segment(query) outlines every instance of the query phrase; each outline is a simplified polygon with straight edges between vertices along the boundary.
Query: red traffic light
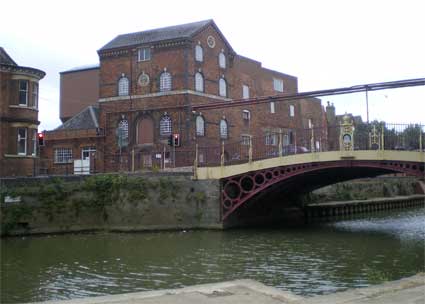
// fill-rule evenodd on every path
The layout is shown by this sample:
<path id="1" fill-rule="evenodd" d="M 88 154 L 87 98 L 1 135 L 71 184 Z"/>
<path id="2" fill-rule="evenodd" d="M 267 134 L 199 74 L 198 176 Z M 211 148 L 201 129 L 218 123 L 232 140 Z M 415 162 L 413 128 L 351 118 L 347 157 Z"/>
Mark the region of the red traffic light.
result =
<path id="1" fill-rule="evenodd" d="M 38 133 L 38 142 L 39 146 L 44 146 L 44 134 L 42 133 Z"/>

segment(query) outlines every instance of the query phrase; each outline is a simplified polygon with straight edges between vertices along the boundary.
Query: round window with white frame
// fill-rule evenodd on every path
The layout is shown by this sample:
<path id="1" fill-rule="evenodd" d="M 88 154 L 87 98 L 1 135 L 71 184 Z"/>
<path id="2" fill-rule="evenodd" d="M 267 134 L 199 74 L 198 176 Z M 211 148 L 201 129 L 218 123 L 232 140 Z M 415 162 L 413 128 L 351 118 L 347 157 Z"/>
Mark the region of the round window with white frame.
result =
<path id="1" fill-rule="evenodd" d="M 216 44 L 215 39 L 213 36 L 208 36 L 207 39 L 207 43 L 210 48 L 214 48 Z"/>
<path id="2" fill-rule="evenodd" d="M 141 73 L 138 79 L 138 85 L 144 87 L 148 85 L 149 85 L 150 79 L 148 75 L 143 72 L 142 75 Z"/>

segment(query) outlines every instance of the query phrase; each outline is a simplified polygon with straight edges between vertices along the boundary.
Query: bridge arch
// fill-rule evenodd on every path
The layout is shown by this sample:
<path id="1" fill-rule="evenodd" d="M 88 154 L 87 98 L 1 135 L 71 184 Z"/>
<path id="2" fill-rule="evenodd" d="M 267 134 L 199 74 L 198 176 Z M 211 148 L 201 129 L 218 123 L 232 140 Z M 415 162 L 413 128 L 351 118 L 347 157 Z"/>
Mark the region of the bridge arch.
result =
<path id="1" fill-rule="evenodd" d="M 253 198 L 274 190 L 278 187 L 294 188 L 294 191 L 302 192 L 300 191 L 308 192 L 324 186 L 352 179 L 367 177 L 373 177 L 385 174 L 396 173 L 403 173 L 414 176 L 424 176 L 424 163 L 405 161 L 379 160 L 361 160 L 351 159 L 341 160 L 292 164 L 256 170 L 233 176 L 229 176 L 221 179 L 222 191 L 221 190 L 222 218 L 223 222 L 235 211 Z"/>

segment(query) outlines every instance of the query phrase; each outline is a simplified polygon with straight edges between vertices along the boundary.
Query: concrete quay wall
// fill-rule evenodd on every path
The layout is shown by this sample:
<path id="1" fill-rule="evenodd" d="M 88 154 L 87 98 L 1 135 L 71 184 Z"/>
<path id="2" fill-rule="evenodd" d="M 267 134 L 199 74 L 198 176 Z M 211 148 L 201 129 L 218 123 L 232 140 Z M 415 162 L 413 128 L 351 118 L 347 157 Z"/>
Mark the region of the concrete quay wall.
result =
<path id="1" fill-rule="evenodd" d="M 336 217 L 346 216 L 363 213 L 370 213 L 395 209 L 402 209 L 414 207 L 425 207 L 425 195 L 417 194 L 419 195 L 400 196 L 388 198 L 379 198 L 364 200 L 358 200 L 331 202 L 311 204 L 304 207 L 304 211 L 305 215 L 308 220 L 321 219 Z"/>
<path id="2" fill-rule="evenodd" d="M 180 173 L 173 173 L 159 174 L 125 175 L 116 174 L 85 177 L 59 178 L 33 178 L 2 180 L 0 208 L 1 235 L 17 235 L 90 231 L 139 231 L 148 230 L 222 228 L 220 211 L 219 182 L 214 180 L 193 181 L 190 174 Z"/>

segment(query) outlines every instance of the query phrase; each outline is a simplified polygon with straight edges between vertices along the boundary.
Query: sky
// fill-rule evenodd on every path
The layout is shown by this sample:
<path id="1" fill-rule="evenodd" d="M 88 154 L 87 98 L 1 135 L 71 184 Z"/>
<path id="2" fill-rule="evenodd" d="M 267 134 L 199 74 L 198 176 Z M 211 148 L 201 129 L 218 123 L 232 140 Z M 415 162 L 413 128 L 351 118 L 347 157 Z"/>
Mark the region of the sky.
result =
<path id="1" fill-rule="evenodd" d="M 118 35 L 133 32 L 209 19 L 213 19 L 233 48 L 238 54 L 260 61 L 264 67 L 296 76 L 300 92 L 342 87 L 363 84 L 425 77 L 425 0 L 381 0 L 284 0 L 240 1 L 220 0 L 140 1 L 122 0 L 118 1 L 76 0 L 70 1 L 52 0 L 0 0 L 0 44 L 19 65 L 35 67 L 48 73 L 40 83 L 40 94 L 39 130 L 50 130 L 60 125 L 59 114 L 59 73 L 73 67 L 98 63 L 97 50 Z M 369 110 L 370 120 L 383 120 L 393 123 L 425 123 L 425 86 L 373 92 L 369 93 Z M 366 104 L 365 93 L 351 96 L 345 95 L 334 98 L 322 97 L 322 105 L 328 100 L 335 103 L 337 114 L 352 113 L 366 118 Z"/>

